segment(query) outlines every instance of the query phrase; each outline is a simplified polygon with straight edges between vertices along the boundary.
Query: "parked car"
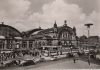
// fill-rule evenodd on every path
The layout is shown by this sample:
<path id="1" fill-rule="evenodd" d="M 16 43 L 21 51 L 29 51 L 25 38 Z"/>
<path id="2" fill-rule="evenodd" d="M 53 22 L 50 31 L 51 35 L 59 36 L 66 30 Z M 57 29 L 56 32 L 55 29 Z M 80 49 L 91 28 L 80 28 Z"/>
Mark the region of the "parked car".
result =
<path id="1" fill-rule="evenodd" d="M 43 59 L 45 58 L 41 58 L 39 62 L 43 62 L 47 60 Z"/>
<path id="2" fill-rule="evenodd" d="M 5 63 L 4 64 L 5 67 L 15 66 L 18 65 L 17 61 L 15 60 L 11 60 Z"/>
<path id="3" fill-rule="evenodd" d="M 71 53 L 67 53 L 68 57 L 73 57 L 73 54 Z"/>
<path id="4" fill-rule="evenodd" d="M 23 66 L 34 65 L 36 63 L 32 60 L 24 60 L 22 61 L 21 61 L 20 65 Z"/>
<path id="5" fill-rule="evenodd" d="M 100 55 L 98 55 L 100 54 L 96 55 L 96 58 L 100 60 Z"/>
<path id="6" fill-rule="evenodd" d="M 56 60 L 56 57 L 50 56 L 45 56 L 41 57 L 41 58 L 47 61 L 49 60 L 53 61 L 51 60 Z"/>
<path id="7" fill-rule="evenodd" d="M 33 59 L 34 63 L 37 63 L 41 61 L 41 58 L 38 57 Z"/>
<path id="8" fill-rule="evenodd" d="M 87 55 L 89 54 L 89 50 L 84 50 L 84 54 Z"/>

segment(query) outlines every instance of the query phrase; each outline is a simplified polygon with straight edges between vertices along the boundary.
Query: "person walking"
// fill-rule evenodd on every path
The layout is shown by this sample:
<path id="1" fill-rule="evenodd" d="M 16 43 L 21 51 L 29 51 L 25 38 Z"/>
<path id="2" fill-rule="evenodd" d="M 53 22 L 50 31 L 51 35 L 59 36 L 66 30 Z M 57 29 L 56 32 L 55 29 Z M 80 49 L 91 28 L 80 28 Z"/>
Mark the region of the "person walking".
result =
<path id="1" fill-rule="evenodd" d="M 88 63 L 90 66 L 90 54 L 89 52 L 88 59 Z"/>

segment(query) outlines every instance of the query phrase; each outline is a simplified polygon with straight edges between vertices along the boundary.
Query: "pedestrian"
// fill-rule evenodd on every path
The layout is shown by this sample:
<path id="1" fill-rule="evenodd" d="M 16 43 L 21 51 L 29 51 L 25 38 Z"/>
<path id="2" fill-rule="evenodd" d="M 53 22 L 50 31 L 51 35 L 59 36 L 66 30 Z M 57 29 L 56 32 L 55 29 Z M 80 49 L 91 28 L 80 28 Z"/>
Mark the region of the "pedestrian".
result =
<path id="1" fill-rule="evenodd" d="M 74 55 L 73 53 L 73 60 L 75 64 L 76 62 L 75 53 Z"/>
<path id="2" fill-rule="evenodd" d="M 21 61 L 22 60 L 18 60 L 19 66 L 21 62 Z"/>
<path id="3" fill-rule="evenodd" d="M 88 63 L 90 66 L 90 53 L 88 56 Z"/>
<path id="4" fill-rule="evenodd" d="M 76 61 L 75 56 L 73 60 L 74 60 L 74 63 L 76 63 Z"/>

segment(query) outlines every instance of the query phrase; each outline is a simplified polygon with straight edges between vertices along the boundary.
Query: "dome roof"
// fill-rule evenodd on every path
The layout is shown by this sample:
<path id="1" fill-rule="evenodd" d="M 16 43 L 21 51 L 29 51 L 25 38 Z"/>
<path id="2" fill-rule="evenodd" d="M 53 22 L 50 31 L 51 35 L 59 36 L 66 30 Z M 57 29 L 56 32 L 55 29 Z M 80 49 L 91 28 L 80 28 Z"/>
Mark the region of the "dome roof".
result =
<path id="1" fill-rule="evenodd" d="M 11 26 L 3 24 L 0 24 L 0 36 L 4 36 L 4 37 L 8 38 L 12 37 L 10 38 L 15 37 L 21 37 L 21 34 L 18 30 Z"/>

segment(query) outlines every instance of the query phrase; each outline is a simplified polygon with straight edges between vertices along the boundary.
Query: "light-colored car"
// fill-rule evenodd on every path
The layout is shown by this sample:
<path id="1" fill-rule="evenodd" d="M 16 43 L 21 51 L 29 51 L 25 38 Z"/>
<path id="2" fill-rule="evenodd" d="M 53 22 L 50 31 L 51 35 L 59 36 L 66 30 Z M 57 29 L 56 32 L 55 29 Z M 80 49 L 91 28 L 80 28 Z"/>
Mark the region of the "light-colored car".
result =
<path id="1" fill-rule="evenodd" d="M 20 65 L 21 65 L 27 61 L 24 60 L 20 60 Z"/>
<path id="2" fill-rule="evenodd" d="M 41 60 L 41 58 L 39 57 L 35 58 L 32 60 L 36 63 L 40 62 Z"/>
<path id="3" fill-rule="evenodd" d="M 87 54 L 89 53 L 89 50 L 84 50 L 84 53 Z"/>
<path id="4" fill-rule="evenodd" d="M 15 60 L 9 60 L 4 62 L 3 61 L 3 65 L 7 67 L 18 65 L 17 61 Z"/>
<path id="5" fill-rule="evenodd" d="M 67 57 L 67 54 L 62 54 L 64 55 L 60 55 L 56 58 L 63 58 Z"/>
<path id="6" fill-rule="evenodd" d="M 96 55 L 96 58 L 100 59 L 100 55 Z"/>
<path id="7" fill-rule="evenodd" d="M 56 57 L 48 56 L 44 56 L 40 57 L 47 61 L 51 61 L 49 60 L 53 61 L 51 60 L 56 60 Z"/>

